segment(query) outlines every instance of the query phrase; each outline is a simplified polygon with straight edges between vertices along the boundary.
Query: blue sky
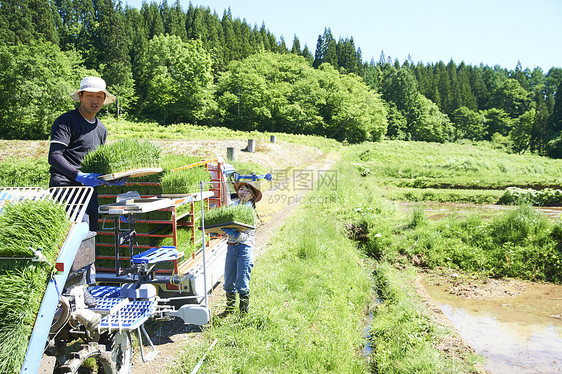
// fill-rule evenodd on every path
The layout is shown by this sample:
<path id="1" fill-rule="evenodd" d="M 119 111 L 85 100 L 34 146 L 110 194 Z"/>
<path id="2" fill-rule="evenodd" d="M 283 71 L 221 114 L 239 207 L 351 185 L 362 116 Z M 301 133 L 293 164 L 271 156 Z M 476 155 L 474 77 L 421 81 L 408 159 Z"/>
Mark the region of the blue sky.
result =
<path id="1" fill-rule="evenodd" d="M 414 62 L 435 63 L 441 60 L 446 63 L 452 59 L 457 63 L 495 65 L 513 70 L 519 60 L 524 68 L 541 67 L 545 73 L 552 67 L 562 67 L 562 0 L 321 0 L 287 0 L 277 1 L 255 0 L 191 0 L 192 5 L 208 7 L 222 17 L 224 10 L 230 6 L 232 17 L 243 19 L 252 26 L 261 26 L 262 22 L 278 39 L 283 36 L 288 47 L 292 46 L 294 35 L 298 37 L 303 48 L 305 43 L 314 54 L 317 38 L 328 26 L 336 40 L 352 36 L 356 46 L 361 48 L 363 59 L 368 62 L 373 58 L 378 61 L 383 50 L 386 57 L 403 61 L 410 55 Z M 123 0 L 130 5 L 139 8 L 144 0 Z M 189 0 L 179 0 L 185 12 L 189 4 Z M 175 0 L 168 0 L 169 5 L 175 4 Z"/>

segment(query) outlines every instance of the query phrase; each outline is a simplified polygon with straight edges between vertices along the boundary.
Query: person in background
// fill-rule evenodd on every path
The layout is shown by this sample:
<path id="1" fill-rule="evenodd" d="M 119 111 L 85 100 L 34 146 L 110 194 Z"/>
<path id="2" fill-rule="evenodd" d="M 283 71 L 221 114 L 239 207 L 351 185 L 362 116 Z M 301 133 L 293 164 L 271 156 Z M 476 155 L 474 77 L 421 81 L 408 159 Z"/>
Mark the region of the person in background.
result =
<path id="1" fill-rule="evenodd" d="M 223 231 L 228 235 L 227 242 L 228 246 L 225 263 L 224 280 L 223 288 L 226 293 L 226 307 L 224 312 L 220 316 L 222 317 L 230 313 L 234 312 L 236 304 L 236 293 L 238 293 L 240 300 L 239 306 L 240 314 L 243 315 L 247 313 L 249 309 L 250 287 L 250 277 L 254 261 L 254 238 L 255 230 L 240 231 L 230 228 L 223 228 Z M 234 188 L 237 194 L 238 198 L 233 204 L 246 204 L 252 206 L 255 210 L 255 204 L 261 200 L 262 192 L 249 182 L 241 182 L 239 183 L 234 183 Z"/>

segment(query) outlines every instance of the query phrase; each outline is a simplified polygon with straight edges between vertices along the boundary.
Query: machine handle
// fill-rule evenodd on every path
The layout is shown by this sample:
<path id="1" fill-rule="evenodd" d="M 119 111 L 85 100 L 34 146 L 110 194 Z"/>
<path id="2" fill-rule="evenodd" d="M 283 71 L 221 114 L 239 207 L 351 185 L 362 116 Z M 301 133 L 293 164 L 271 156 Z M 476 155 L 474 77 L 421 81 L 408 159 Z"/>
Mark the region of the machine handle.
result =
<path id="1" fill-rule="evenodd" d="M 261 179 L 265 179 L 269 181 L 273 179 L 271 174 L 270 173 L 263 175 L 249 174 L 251 175 L 241 175 L 235 172 L 234 177 L 234 181 L 238 181 L 242 179 L 248 179 L 252 181 L 256 181 Z"/>

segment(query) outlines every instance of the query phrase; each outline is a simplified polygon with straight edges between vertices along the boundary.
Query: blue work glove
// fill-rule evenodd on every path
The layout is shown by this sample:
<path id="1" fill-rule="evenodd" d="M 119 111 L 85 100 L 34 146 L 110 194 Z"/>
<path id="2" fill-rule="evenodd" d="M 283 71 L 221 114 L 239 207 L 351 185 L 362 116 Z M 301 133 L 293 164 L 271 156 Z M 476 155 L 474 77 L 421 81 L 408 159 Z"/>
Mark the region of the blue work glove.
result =
<path id="1" fill-rule="evenodd" d="M 117 179 L 109 181 L 102 181 L 103 183 L 107 185 L 118 186 L 122 186 L 127 182 L 128 178 L 121 178 Z"/>
<path id="2" fill-rule="evenodd" d="M 234 237 L 238 237 L 239 233 L 236 229 L 230 228 L 222 228 L 223 231 L 228 235 Z"/>
<path id="3" fill-rule="evenodd" d="M 102 174 L 88 173 L 78 172 L 78 173 L 75 180 L 80 183 L 81 183 L 86 186 L 95 187 L 96 187 L 102 184 L 103 182 L 99 179 L 97 178 Z"/>

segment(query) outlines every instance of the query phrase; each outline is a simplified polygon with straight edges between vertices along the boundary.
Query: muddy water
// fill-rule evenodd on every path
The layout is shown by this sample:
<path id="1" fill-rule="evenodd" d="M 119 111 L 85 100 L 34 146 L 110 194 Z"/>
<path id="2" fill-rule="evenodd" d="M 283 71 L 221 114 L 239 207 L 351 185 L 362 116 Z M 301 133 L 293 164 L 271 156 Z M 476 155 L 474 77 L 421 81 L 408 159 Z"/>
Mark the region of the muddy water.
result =
<path id="1" fill-rule="evenodd" d="M 485 368 L 492 374 L 514 373 L 562 373 L 562 286 L 525 283 L 525 289 L 519 295 L 481 300 L 468 299 L 450 294 L 443 285 L 439 286 L 424 284 L 428 292 L 459 332 L 467 343 L 486 359 Z"/>

